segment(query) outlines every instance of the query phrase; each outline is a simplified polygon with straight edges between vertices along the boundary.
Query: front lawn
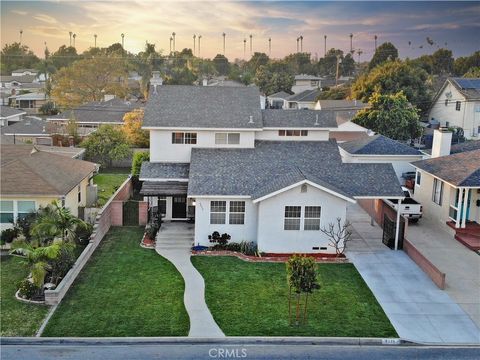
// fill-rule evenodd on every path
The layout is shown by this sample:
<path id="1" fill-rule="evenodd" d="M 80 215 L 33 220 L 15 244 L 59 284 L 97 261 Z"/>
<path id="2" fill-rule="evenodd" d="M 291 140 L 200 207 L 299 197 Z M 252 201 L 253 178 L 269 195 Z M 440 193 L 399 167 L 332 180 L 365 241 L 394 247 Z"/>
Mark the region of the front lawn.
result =
<path id="1" fill-rule="evenodd" d="M 49 306 L 28 304 L 16 300 L 14 296 L 19 282 L 27 277 L 28 273 L 28 269 L 23 265 L 20 258 L 12 256 L 0 256 L 1 275 L 0 298 L 0 310 L 1 314 L 0 327 L 0 336 L 34 336 L 36 332 L 39 328 L 48 311 Z"/>
<path id="2" fill-rule="evenodd" d="M 95 175 L 93 179 L 94 183 L 97 184 L 98 190 L 98 198 L 97 202 L 99 207 L 102 207 L 110 198 L 121 185 L 127 178 L 129 174 L 111 173 L 100 173 Z"/>
<path id="3" fill-rule="evenodd" d="M 308 322 L 306 326 L 290 326 L 288 322 L 288 289 L 285 263 L 249 263 L 234 257 L 223 257 L 193 256 L 192 261 L 206 281 L 206 301 L 216 321 L 225 334 L 231 336 L 317 336 L 340 337 L 397 337 L 396 333 L 380 306 L 358 272 L 352 264 L 318 264 L 318 271 L 321 287 L 314 295 L 309 297 Z"/>
<path id="4" fill-rule="evenodd" d="M 184 285 L 182 277 L 171 263 L 153 251 L 140 248 L 139 245 L 144 229 L 140 227 L 117 227 L 110 230 L 50 320 L 42 336 L 83 336 L 87 337 L 158 336 L 187 336 L 189 327 L 189 321 L 183 302 Z"/>

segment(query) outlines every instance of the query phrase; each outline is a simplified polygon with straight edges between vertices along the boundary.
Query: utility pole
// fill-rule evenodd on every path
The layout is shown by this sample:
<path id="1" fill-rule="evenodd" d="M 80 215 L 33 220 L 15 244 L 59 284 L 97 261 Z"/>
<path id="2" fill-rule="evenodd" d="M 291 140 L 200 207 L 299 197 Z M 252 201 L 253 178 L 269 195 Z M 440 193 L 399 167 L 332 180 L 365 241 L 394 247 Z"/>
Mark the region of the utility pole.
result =
<path id="1" fill-rule="evenodd" d="M 253 36 L 254 35 L 250 34 L 250 56 L 254 55 L 253 54 L 252 49 L 253 49 L 252 44 L 252 40 Z"/>
<path id="2" fill-rule="evenodd" d="M 19 32 L 20 36 L 20 45 L 22 43 L 22 39 L 23 31 L 21 28 Z"/>
<path id="3" fill-rule="evenodd" d="M 271 38 L 268 39 L 269 45 L 269 58 L 271 55 Z"/>
<path id="4" fill-rule="evenodd" d="M 338 53 L 336 56 L 337 61 L 336 64 L 336 83 L 334 84 L 338 85 L 339 72 L 340 56 Z"/>
<path id="5" fill-rule="evenodd" d="M 364 52 L 360 49 L 357 50 L 358 58 L 358 63 L 360 63 L 360 57 L 363 53 Z"/>
<path id="6" fill-rule="evenodd" d="M 124 51 L 124 40 L 125 34 L 123 33 L 121 34 L 122 42 L 122 48 Z"/>
<path id="7" fill-rule="evenodd" d="M 303 35 L 301 35 L 300 38 L 300 52 L 303 53 Z"/>
<path id="8" fill-rule="evenodd" d="M 375 46 L 375 52 L 377 49 L 377 37 L 378 39 L 377 35 L 374 36 Z"/>
<path id="9" fill-rule="evenodd" d="M 244 61 L 246 58 L 246 43 L 247 41 L 245 37 L 243 41 L 244 43 Z"/>
<path id="10" fill-rule="evenodd" d="M 195 57 L 196 47 L 196 34 L 194 34 L 193 37 L 193 54 Z"/>
<path id="11" fill-rule="evenodd" d="M 223 38 L 223 54 L 225 57 L 225 40 L 226 34 L 224 33 L 222 34 Z"/>
<path id="12" fill-rule="evenodd" d="M 327 49 L 327 35 L 324 35 L 324 57 L 326 57 Z"/>
<path id="13" fill-rule="evenodd" d="M 300 52 L 299 51 L 299 39 L 297 36 L 296 41 L 296 53 Z"/>
<path id="14" fill-rule="evenodd" d="M 69 45 L 71 48 L 72 44 L 72 34 L 73 34 L 70 30 L 69 34 L 70 38 Z"/>
<path id="15" fill-rule="evenodd" d="M 349 38 L 350 36 L 350 52 L 353 56 L 353 33 L 350 33 Z"/>
<path id="16" fill-rule="evenodd" d="M 170 48 L 169 46 L 170 52 L 169 50 L 170 57 L 172 54 L 172 43 L 173 39 L 174 38 L 170 37 Z"/>
<path id="17" fill-rule="evenodd" d="M 75 44 L 76 34 L 75 33 L 72 35 L 73 39 L 73 46 L 75 49 Z"/>
<path id="18" fill-rule="evenodd" d="M 94 34 L 94 46 L 96 49 L 97 45 L 97 34 Z"/>
<path id="19" fill-rule="evenodd" d="M 174 32 L 172 33 L 173 43 L 173 50 L 174 54 L 176 50 L 175 43 L 175 39 L 176 33 Z"/>
<path id="20" fill-rule="evenodd" d="M 200 55 L 201 53 L 201 45 L 200 41 L 202 37 L 202 35 L 199 35 L 198 38 L 198 57 L 202 56 Z"/>

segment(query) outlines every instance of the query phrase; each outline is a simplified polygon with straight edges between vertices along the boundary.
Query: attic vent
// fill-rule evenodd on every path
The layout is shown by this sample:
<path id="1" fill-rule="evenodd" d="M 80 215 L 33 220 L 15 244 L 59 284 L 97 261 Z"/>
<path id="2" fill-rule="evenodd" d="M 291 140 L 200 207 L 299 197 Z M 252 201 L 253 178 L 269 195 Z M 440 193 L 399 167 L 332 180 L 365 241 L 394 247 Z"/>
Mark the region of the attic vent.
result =
<path id="1" fill-rule="evenodd" d="M 301 193 L 306 193 L 307 191 L 307 184 L 303 184 L 301 187 Z"/>
<path id="2" fill-rule="evenodd" d="M 249 122 L 247 123 L 252 124 L 254 123 L 253 118 L 253 117 L 251 114 L 249 117 Z"/>
<path id="3" fill-rule="evenodd" d="M 318 114 L 316 114 L 316 120 L 314 125 L 317 126 L 319 126 L 319 121 Z"/>

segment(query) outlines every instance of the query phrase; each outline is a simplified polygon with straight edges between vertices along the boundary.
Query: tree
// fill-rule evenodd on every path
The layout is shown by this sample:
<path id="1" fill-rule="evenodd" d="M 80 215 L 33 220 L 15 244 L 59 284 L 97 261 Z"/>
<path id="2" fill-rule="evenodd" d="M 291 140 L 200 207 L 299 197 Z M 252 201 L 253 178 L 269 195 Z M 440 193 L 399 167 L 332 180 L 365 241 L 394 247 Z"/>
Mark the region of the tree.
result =
<path id="1" fill-rule="evenodd" d="M 468 72 L 463 75 L 464 78 L 480 78 L 480 67 L 478 66 L 476 67 L 474 67 L 470 68 Z"/>
<path id="2" fill-rule="evenodd" d="M 307 74 L 316 75 L 318 70 L 311 62 L 311 53 L 295 53 L 289 55 L 284 58 L 284 61 L 289 65 L 292 70 L 294 74 Z"/>
<path id="3" fill-rule="evenodd" d="M 149 132 L 141 128 L 143 123 L 144 111 L 141 109 L 137 109 L 133 111 L 126 113 L 123 118 L 124 124 L 123 128 L 128 142 L 133 146 L 146 148 L 149 147 Z"/>
<path id="4" fill-rule="evenodd" d="M 215 67 L 217 72 L 221 75 L 227 75 L 229 72 L 229 62 L 227 58 L 223 55 L 219 54 L 217 54 L 213 60 L 213 63 Z"/>
<path id="5" fill-rule="evenodd" d="M 287 271 L 287 280 L 289 287 L 289 322 L 292 323 L 291 306 L 292 290 L 295 294 L 296 300 L 295 325 L 299 325 L 302 317 L 303 324 L 306 324 L 306 320 L 308 301 L 308 295 L 312 293 L 315 290 L 320 288 L 317 277 L 317 269 L 314 258 L 298 255 L 293 255 L 288 261 L 286 265 Z M 303 317 L 301 314 L 301 306 L 300 302 L 302 293 L 305 295 L 305 299 L 303 313 Z"/>
<path id="6" fill-rule="evenodd" d="M 131 174 L 132 172 L 132 176 L 134 176 L 139 177 L 140 173 L 141 166 L 144 161 L 149 161 L 150 159 L 150 153 L 147 151 L 143 151 L 141 152 L 136 152 L 133 156 Z"/>
<path id="7" fill-rule="evenodd" d="M 84 103 L 92 101 L 101 101 L 105 94 L 112 94 L 122 98 L 126 96 L 127 92 L 127 81 L 128 73 L 124 62 L 120 58 L 106 57 L 98 57 L 90 59 L 80 60 L 68 67 L 65 67 L 58 71 L 52 78 L 54 87 L 52 91 L 52 96 L 58 105 L 67 108 L 72 108 Z"/>
<path id="8" fill-rule="evenodd" d="M 351 91 L 351 97 L 367 103 L 374 92 L 386 95 L 389 94 L 395 94 L 402 90 L 409 102 L 415 105 L 423 111 L 427 110 L 429 106 L 431 98 L 429 89 L 426 83 L 429 75 L 423 70 L 408 64 L 409 63 L 398 61 L 388 62 L 376 67 L 367 74 L 362 75 L 352 84 Z"/>
<path id="9" fill-rule="evenodd" d="M 51 61 L 53 65 L 56 69 L 61 69 L 61 68 L 69 66 L 76 61 L 80 59 L 75 48 L 71 46 L 61 45 L 57 51 L 53 53 L 51 57 Z"/>
<path id="10" fill-rule="evenodd" d="M 29 48 L 29 47 L 18 42 L 15 42 L 11 44 L 5 44 L 1 52 L 1 74 L 6 75 L 10 75 L 12 71 L 21 68 L 34 68 L 39 63 L 39 59 Z"/>
<path id="11" fill-rule="evenodd" d="M 443 48 L 436 51 L 431 55 L 432 63 L 432 70 L 433 74 L 439 74 L 437 75 L 448 74 L 452 74 L 453 72 L 454 59 L 452 55 L 452 51 Z"/>
<path id="12" fill-rule="evenodd" d="M 316 100 L 342 100 L 347 98 L 350 94 L 350 89 L 351 88 L 342 86 L 343 87 L 336 87 L 325 90 L 321 92 L 320 93 Z"/>
<path id="13" fill-rule="evenodd" d="M 461 57 L 457 58 L 454 62 L 454 73 L 459 76 L 461 76 L 469 71 L 469 69 L 473 68 L 474 67 L 480 67 L 480 50 L 475 52 L 471 55 L 466 57 Z"/>
<path id="14" fill-rule="evenodd" d="M 337 68 L 337 61 L 342 62 L 344 57 L 342 50 L 338 49 L 332 48 L 327 53 L 324 58 L 321 58 L 317 64 L 319 73 L 325 76 L 335 77 Z"/>
<path id="15" fill-rule="evenodd" d="M 49 101 L 45 103 L 39 108 L 39 111 L 44 115 L 55 115 L 59 113 L 58 109 L 56 108 L 54 103 L 50 101 Z"/>
<path id="16" fill-rule="evenodd" d="M 348 221 L 342 224 L 341 218 L 337 218 L 337 223 L 329 223 L 328 227 L 324 227 L 319 230 L 323 233 L 328 236 L 329 240 L 329 245 L 335 249 L 337 257 L 338 257 L 344 254 L 348 241 L 350 241 L 352 233 L 349 229 L 350 225 Z"/>
<path id="17" fill-rule="evenodd" d="M 395 94 L 382 94 L 374 92 L 369 101 L 370 107 L 360 110 L 356 115 L 352 121 L 355 123 L 379 133 L 387 137 L 398 140 L 409 140 L 419 137 L 421 133 L 421 127 L 419 121 L 418 110 L 409 103 L 402 91 Z"/>
<path id="18" fill-rule="evenodd" d="M 391 42 L 386 42 L 378 46 L 369 64 L 369 69 L 372 69 L 377 66 L 387 61 L 393 61 L 398 59 L 398 50 Z"/>
<path id="19" fill-rule="evenodd" d="M 260 66 L 265 65 L 269 62 L 269 58 L 265 53 L 255 52 L 251 58 L 245 65 L 249 72 L 255 74 L 257 70 Z"/>
<path id="20" fill-rule="evenodd" d="M 105 167 L 111 167 L 113 161 L 127 158 L 131 154 L 131 150 L 128 144 L 125 134 L 121 128 L 116 127 L 113 125 L 102 125 L 80 144 L 86 149 L 86 156 L 87 158 L 100 164 Z"/>
<path id="21" fill-rule="evenodd" d="M 348 53 L 343 59 L 341 63 L 341 74 L 345 76 L 351 76 L 354 74 L 355 70 L 355 62 L 353 57 L 352 54 Z"/>
<path id="22" fill-rule="evenodd" d="M 169 85 L 192 85 L 196 78 L 193 72 L 184 66 L 182 67 L 175 67 L 168 70 L 165 75 L 164 84 Z"/>
<path id="23" fill-rule="evenodd" d="M 280 61 L 273 61 L 259 67 L 255 75 L 254 82 L 260 89 L 264 93 L 268 95 L 281 91 L 284 91 L 290 93 L 294 82 L 294 78 L 291 67 L 286 62 Z"/>

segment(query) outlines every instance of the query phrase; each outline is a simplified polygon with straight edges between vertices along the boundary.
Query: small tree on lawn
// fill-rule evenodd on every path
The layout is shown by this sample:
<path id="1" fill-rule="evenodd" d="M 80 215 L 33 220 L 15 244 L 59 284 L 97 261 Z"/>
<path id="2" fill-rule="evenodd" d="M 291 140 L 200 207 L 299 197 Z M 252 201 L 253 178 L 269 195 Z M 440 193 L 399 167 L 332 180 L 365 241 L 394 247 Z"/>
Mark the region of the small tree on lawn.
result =
<path id="1" fill-rule="evenodd" d="M 320 288 L 317 279 L 317 267 L 314 258 L 298 255 L 293 255 L 288 261 L 286 265 L 287 267 L 287 279 L 289 286 L 289 323 L 292 323 L 291 309 L 292 297 L 292 292 L 295 293 L 296 300 L 295 323 L 297 326 L 301 321 L 306 324 L 307 315 L 308 297 L 313 291 Z M 301 313 L 301 297 L 303 293 L 305 298 L 303 312 L 303 317 Z"/>
<path id="2" fill-rule="evenodd" d="M 342 224 L 341 218 L 337 218 L 335 223 L 329 223 L 328 227 L 324 227 L 319 230 L 329 237 L 329 246 L 334 247 L 336 252 L 337 257 L 343 255 L 346 249 L 346 244 L 350 241 L 352 233 L 349 229 L 351 224 L 347 221 Z"/>

